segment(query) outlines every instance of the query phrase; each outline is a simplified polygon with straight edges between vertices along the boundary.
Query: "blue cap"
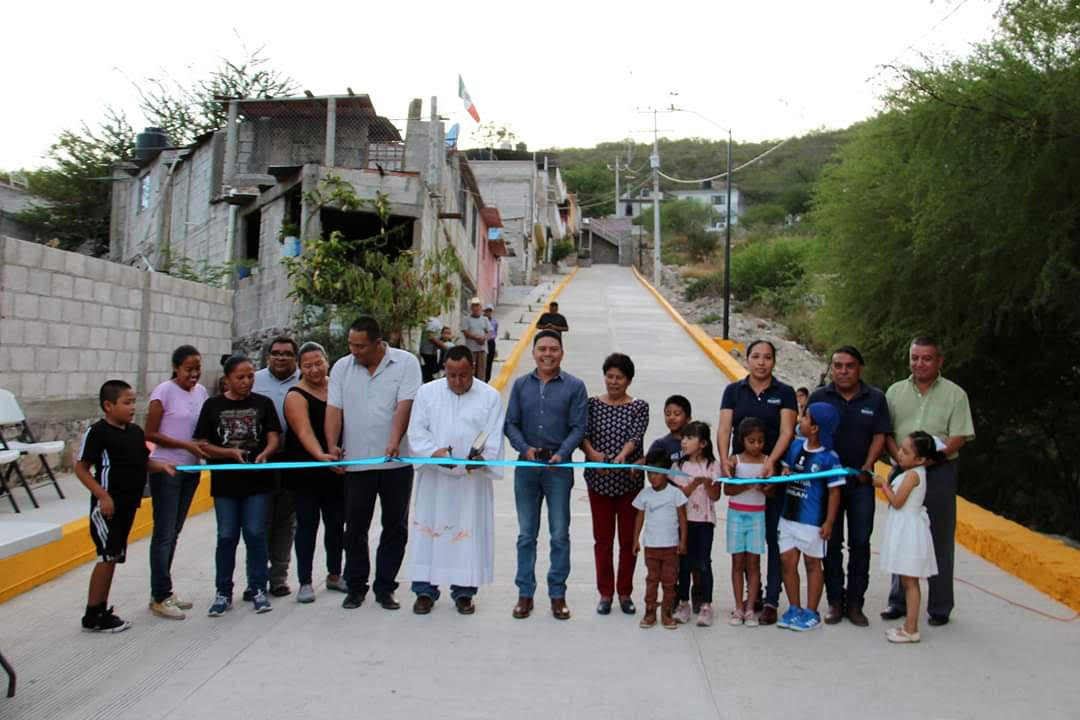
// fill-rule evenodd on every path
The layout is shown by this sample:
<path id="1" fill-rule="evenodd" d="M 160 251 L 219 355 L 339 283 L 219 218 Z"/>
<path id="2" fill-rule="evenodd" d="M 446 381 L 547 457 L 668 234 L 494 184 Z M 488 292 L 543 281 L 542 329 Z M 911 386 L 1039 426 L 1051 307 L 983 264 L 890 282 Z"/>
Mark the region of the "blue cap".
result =
<path id="1" fill-rule="evenodd" d="M 833 438 L 838 427 L 840 418 L 837 409 L 828 403 L 818 402 L 809 405 L 807 411 L 813 424 L 817 425 L 819 429 L 819 444 L 829 450 L 834 450 Z"/>

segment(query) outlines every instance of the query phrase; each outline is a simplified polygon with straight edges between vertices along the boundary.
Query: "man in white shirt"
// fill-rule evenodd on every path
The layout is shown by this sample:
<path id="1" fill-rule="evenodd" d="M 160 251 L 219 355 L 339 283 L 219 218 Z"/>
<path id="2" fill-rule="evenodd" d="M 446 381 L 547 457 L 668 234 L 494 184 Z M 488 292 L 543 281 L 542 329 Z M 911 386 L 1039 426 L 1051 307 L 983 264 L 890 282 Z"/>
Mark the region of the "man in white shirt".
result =
<path id="1" fill-rule="evenodd" d="M 492 583 L 494 570 L 494 478 L 501 476 L 501 468 L 427 465 L 419 465 L 417 469 L 414 513 L 410 541 L 410 573 L 413 591 L 417 596 L 413 609 L 416 614 L 428 614 L 440 594 L 439 585 L 449 583 L 451 596 L 459 613 L 466 615 L 474 613 L 473 598 L 479 586 Z M 414 457 L 443 457 L 501 459 L 504 412 L 498 391 L 473 377 L 472 355 L 466 347 L 456 346 L 449 350 L 446 365 L 446 377 L 424 385 L 416 394 L 407 435 Z"/>
<path id="2" fill-rule="evenodd" d="M 287 583 L 296 526 L 296 514 L 290 491 L 281 487 L 280 472 L 274 471 L 277 481 L 275 490 L 271 495 L 267 521 L 267 536 L 270 565 L 270 594 L 277 597 L 288 596 L 292 590 Z M 297 365 L 297 345 L 291 337 L 279 336 L 272 341 L 267 359 L 267 366 L 255 373 L 253 391 L 272 399 L 282 430 L 282 441 L 285 435 L 284 399 L 289 390 L 299 382 L 300 374 Z M 280 455 L 274 459 L 281 459 Z"/>
<path id="3" fill-rule="evenodd" d="M 347 336 L 350 354 L 338 360 L 331 371 L 325 425 L 325 434 L 329 454 L 352 460 L 377 457 L 400 457 L 410 455 L 406 433 L 414 398 L 421 385 L 421 369 L 415 356 L 408 352 L 388 347 L 376 319 L 362 315 L 351 326 Z M 342 606 L 347 609 L 359 608 L 366 597 L 370 572 L 368 536 L 377 496 L 381 506 L 381 533 L 376 558 L 374 589 L 376 600 L 386 610 L 400 607 L 393 594 L 397 587 L 396 576 L 403 561 L 408 534 L 408 510 L 413 474 L 412 465 L 392 461 L 370 465 L 350 466 L 345 478 L 345 507 L 346 519 L 344 576 L 349 589 Z M 339 437 L 344 437 L 344 448 L 338 447 Z"/>
<path id="4" fill-rule="evenodd" d="M 470 314 L 465 316 L 462 327 L 462 331 L 465 339 L 465 345 L 473 354 L 475 377 L 486 382 L 487 354 L 487 344 L 491 331 L 490 320 L 482 314 L 482 304 L 479 297 L 473 297 L 470 301 Z"/>

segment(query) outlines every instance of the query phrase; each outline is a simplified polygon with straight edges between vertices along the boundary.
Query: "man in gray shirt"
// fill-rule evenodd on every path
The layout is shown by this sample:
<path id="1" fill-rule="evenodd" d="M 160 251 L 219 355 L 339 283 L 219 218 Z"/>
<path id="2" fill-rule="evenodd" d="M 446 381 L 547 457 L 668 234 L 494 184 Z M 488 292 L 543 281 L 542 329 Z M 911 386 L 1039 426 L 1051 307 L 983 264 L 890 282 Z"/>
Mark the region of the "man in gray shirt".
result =
<path id="1" fill-rule="evenodd" d="M 521 459 L 556 464 L 570 461 L 573 452 L 581 443 L 585 435 L 588 418 L 586 386 L 581 380 L 560 369 L 563 352 L 561 337 L 556 331 L 540 331 L 533 339 L 533 357 L 536 364 L 535 370 L 515 380 L 508 403 L 505 425 L 505 434 Z M 569 468 L 546 468 L 516 467 L 514 475 L 514 488 L 519 530 L 517 542 L 517 571 L 515 581 L 519 590 L 519 599 L 513 610 L 514 618 L 523 619 L 531 614 L 536 586 L 535 564 L 541 505 L 547 503 L 550 541 L 550 567 L 547 580 L 553 616 L 561 621 L 571 617 L 565 599 L 567 578 L 570 570 L 570 493 L 573 486 L 573 471 Z"/>
<path id="2" fill-rule="evenodd" d="M 280 471 L 274 471 L 277 481 L 275 490 L 271 495 L 267 523 L 267 538 L 270 563 L 269 579 L 271 596 L 281 597 L 289 595 L 291 591 L 287 581 L 296 527 L 296 514 L 290 491 L 281 487 Z M 300 381 L 300 373 L 297 366 L 297 345 L 291 337 L 279 336 L 271 342 L 266 367 L 255 373 L 253 391 L 272 399 L 282 430 L 282 439 L 286 425 L 283 405 L 287 392 Z"/>
<path id="3" fill-rule="evenodd" d="M 329 454 L 351 460 L 384 456 L 400 457 L 409 455 L 406 433 L 414 398 L 421 384 L 421 369 L 415 356 L 408 352 L 389 347 L 383 340 L 378 321 L 368 316 L 361 316 L 351 326 L 348 335 L 350 354 L 338 360 L 331 371 L 325 422 L 325 435 Z M 376 558 L 374 589 L 376 600 L 383 608 L 397 610 L 400 606 L 393 594 L 397 587 L 396 577 L 404 557 L 408 533 L 408 512 L 413 476 L 412 466 L 406 463 L 390 461 L 372 465 L 350 466 L 345 478 L 345 579 L 349 590 L 342 607 L 349 609 L 359 608 L 367 595 L 370 566 L 368 535 L 377 496 L 381 506 L 381 533 Z M 338 448 L 338 437 L 344 437 L 344 448 Z"/>
<path id="4" fill-rule="evenodd" d="M 480 312 L 482 304 L 480 298 L 475 297 L 470 300 L 470 314 L 465 316 L 462 327 L 466 347 L 473 353 L 474 377 L 486 382 L 487 356 L 487 343 L 491 330 L 490 320 Z"/>

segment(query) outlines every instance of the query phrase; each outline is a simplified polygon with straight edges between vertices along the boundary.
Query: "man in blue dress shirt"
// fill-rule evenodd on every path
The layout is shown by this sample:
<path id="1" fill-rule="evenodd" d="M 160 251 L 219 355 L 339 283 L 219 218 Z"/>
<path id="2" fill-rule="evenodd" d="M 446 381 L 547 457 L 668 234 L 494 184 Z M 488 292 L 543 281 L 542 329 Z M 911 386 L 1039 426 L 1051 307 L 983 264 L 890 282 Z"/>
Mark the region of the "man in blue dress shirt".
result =
<path id="1" fill-rule="evenodd" d="M 532 350 L 536 370 L 515 379 L 507 406 L 505 433 L 520 459 L 554 464 L 570 461 L 573 451 L 582 443 L 587 425 L 587 390 L 581 380 L 560 369 L 563 350 L 560 333 L 544 329 L 535 335 Z M 531 614 L 536 586 L 535 569 L 537 542 L 542 502 L 547 501 L 550 542 L 550 567 L 547 579 L 553 616 L 561 621 L 571 617 L 565 599 L 567 578 L 570 570 L 570 494 L 573 484 L 573 469 L 517 467 L 514 476 L 515 499 L 519 526 L 516 581 L 520 594 L 512 615 L 520 620 Z"/>

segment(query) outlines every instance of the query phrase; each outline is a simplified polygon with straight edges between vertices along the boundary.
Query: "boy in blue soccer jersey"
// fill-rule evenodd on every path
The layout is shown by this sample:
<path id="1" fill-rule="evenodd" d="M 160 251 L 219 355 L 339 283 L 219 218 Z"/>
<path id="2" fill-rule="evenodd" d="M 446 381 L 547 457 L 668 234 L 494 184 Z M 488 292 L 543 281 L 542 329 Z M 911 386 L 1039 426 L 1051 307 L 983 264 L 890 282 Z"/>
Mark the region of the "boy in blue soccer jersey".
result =
<path id="1" fill-rule="evenodd" d="M 822 594 L 824 579 L 822 558 L 826 555 L 827 544 L 840 503 L 845 476 L 798 480 L 787 483 L 782 513 L 778 529 L 784 583 L 790 606 L 776 625 L 781 628 L 802 631 L 814 629 L 822 623 L 817 608 Z M 784 474 L 821 472 L 842 466 L 839 458 L 832 448 L 832 437 L 839 424 L 839 414 L 834 407 L 826 403 L 810 404 L 798 422 L 802 436 L 793 441 L 783 461 Z M 800 552 L 804 557 L 807 579 L 807 607 L 800 607 L 800 582 L 798 567 Z"/>

